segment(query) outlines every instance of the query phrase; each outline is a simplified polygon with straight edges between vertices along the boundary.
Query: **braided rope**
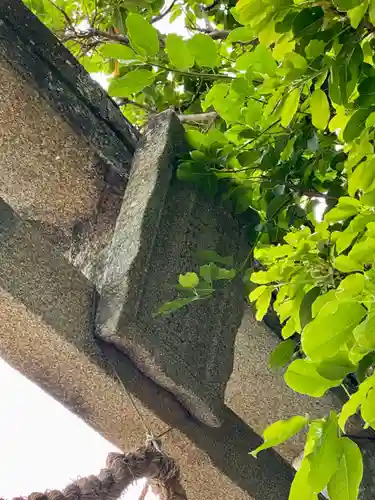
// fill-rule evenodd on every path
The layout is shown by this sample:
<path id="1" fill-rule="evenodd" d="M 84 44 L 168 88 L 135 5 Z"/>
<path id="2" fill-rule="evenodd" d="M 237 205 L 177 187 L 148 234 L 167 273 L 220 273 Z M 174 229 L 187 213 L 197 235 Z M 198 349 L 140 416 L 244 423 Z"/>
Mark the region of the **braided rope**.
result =
<path id="1" fill-rule="evenodd" d="M 146 478 L 153 481 L 162 500 L 187 500 L 186 494 L 180 482 L 180 469 L 174 460 L 158 449 L 151 442 L 134 452 L 125 454 L 111 453 L 107 456 L 106 468 L 101 470 L 97 477 L 92 475 L 86 478 L 82 478 L 69 485 L 62 491 L 54 490 L 43 493 L 33 493 L 26 497 L 17 497 L 12 500 L 117 500 L 128 486 L 135 481 L 142 478 Z"/>

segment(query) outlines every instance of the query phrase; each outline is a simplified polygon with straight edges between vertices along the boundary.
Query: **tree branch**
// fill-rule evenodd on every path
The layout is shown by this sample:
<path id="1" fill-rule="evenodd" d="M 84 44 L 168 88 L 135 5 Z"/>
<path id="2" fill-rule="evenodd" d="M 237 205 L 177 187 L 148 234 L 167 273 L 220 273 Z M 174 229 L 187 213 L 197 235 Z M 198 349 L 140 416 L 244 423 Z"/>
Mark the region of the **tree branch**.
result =
<path id="1" fill-rule="evenodd" d="M 119 106 L 129 104 L 144 110 L 151 114 L 154 114 L 158 112 L 157 110 L 150 107 L 146 105 L 142 104 L 130 99 L 126 98 L 121 98 L 117 100 L 116 101 Z"/>
<path id="2" fill-rule="evenodd" d="M 201 28 L 197 27 L 196 30 L 205 34 L 206 34 L 215 40 L 225 40 L 228 36 L 230 32 L 229 30 L 221 30 L 213 29 Z"/>
<path id="3" fill-rule="evenodd" d="M 173 8 L 177 1 L 178 0 L 173 0 L 169 7 L 162 13 L 156 16 L 151 19 L 151 24 L 153 24 L 159 21 L 165 17 L 167 15 L 168 15 Z"/>
<path id="4" fill-rule="evenodd" d="M 90 28 L 89 30 L 77 32 L 69 33 L 61 37 L 61 40 L 64 41 L 82 39 L 99 38 L 106 39 L 114 41 L 127 45 L 129 45 L 129 38 L 126 36 L 118 34 L 112 34 L 112 33 L 93 28 Z"/>
<path id="5" fill-rule="evenodd" d="M 218 113 L 214 112 L 206 112 L 208 113 L 186 114 L 187 115 L 182 114 L 178 115 L 179 120 L 183 123 L 209 124 L 210 124 L 214 121 L 219 117 Z"/>
<path id="6" fill-rule="evenodd" d="M 62 14 L 66 21 L 68 25 L 71 29 L 74 29 L 74 27 L 71 19 L 65 11 L 65 10 L 60 7 L 53 2 L 52 0 L 48 0 L 51 5 L 52 5 Z"/>

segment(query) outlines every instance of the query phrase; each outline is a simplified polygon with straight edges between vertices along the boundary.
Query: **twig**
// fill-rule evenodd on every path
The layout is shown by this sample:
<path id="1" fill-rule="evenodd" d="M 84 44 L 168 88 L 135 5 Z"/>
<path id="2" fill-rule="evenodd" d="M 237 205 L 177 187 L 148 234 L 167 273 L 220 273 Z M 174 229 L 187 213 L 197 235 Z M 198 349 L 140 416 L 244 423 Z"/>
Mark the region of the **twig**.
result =
<path id="1" fill-rule="evenodd" d="M 64 17 L 69 27 L 74 30 L 73 23 L 69 16 L 68 15 L 65 11 L 65 10 L 60 7 L 53 2 L 52 0 L 48 0 L 50 4 L 54 6 Z"/>
<path id="2" fill-rule="evenodd" d="M 149 113 L 153 114 L 157 113 L 157 110 L 146 105 L 142 104 L 130 99 L 126 98 L 122 98 L 117 100 L 117 104 L 120 106 L 128 104 L 135 106 L 148 112 Z"/>
<path id="3" fill-rule="evenodd" d="M 129 38 L 126 36 L 118 34 L 115 34 L 93 28 L 88 29 L 90 30 L 79 32 L 75 32 L 71 34 L 67 34 L 61 37 L 61 41 L 66 41 L 74 39 L 88 39 L 96 37 L 116 41 L 125 45 L 129 45 Z"/>
<path id="4" fill-rule="evenodd" d="M 213 3 L 207 6 L 203 6 L 203 10 L 207 12 L 211 10 L 217 6 L 217 4 L 218 6 L 221 0 L 214 0 Z"/>
<path id="5" fill-rule="evenodd" d="M 152 62 L 150 62 L 151 65 L 164 70 L 192 77 L 202 78 L 213 79 L 227 79 L 232 80 L 236 78 L 234 77 L 229 75 L 225 75 L 221 73 L 201 73 L 186 71 L 179 70 L 175 68 L 173 68 L 167 67 L 158 63 Z"/>
<path id="6" fill-rule="evenodd" d="M 229 30 L 220 30 L 208 28 L 203 28 L 197 27 L 193 30 L 206 34 L 215 40 L 223 40 L 227 38 L 230 32 Z"/>
<path id="7" fill-rule="evenodd" d="M 173 8 L 177 1 L 178 0 L 173 0 L 169 7 L 162 13 L 161 13 L 157 16 L 156 16 L 151 19 L 151 24 L 153 24 L 159 21 L 165 17 L 167 15 L 168 15 Z"/>
<path id="8" fill-rule="evenodd" d="M 149 489 L 149 482 L 150 481 L 146 480 L 145 484 L 141 492 L 140 496 L 138 500 L 145 500 Z"/>

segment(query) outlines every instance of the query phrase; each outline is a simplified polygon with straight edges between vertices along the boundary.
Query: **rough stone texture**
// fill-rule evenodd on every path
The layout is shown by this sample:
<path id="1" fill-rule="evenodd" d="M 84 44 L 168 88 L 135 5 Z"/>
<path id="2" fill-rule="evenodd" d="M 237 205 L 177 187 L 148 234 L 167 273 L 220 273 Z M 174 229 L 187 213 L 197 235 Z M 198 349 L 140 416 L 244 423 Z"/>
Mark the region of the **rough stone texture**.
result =
<path id="1" fill-rule="evenodd" d="M 276 420 L 289 418 L 295 415 L 307 413 L 313 417 L 326 415 L 332 409 L 340 407 L 337 399 L 331 392 L 324 398 L 313 398 L 295 393 L 285 384 L 282 371 L 275 372 L 268 368 L 268 359 L 271 352 L 279 343 L 277 336 L 263 324 L 255 320 L 252 310 L 248 307 L 245 312 L 244 317 L 236 338 L 233 372 L 227 386 L 225 397 L 226 404 L 231 408 L 246 422 L 259 433 Z M 291 463 L 303 450 L 305 436 L 301 433 L 277 448 L 280 454 Z"/>
<path id="2" fill-rule="evenodd" d="M 138 138 L 138 133 L 122 115 L 117 106 L 79 64 L 69 52 L 43 24 L 28 10 L 21 0 L 3 0 L 0 4 L 0 55 L 10 63 L 16 71 L 40 92 L 44 99 L 66 119 L 78 134 L 84 136 L 104 162 L 121 176 L 127 177 L 130 163 Z"/>
<path id="3" fill-rule="evenodd" d="M 169 316 L 153 316 L 162 304 L 176 296 L 173 286 L 179 273 L 198 269 L 193 255 L 200 249 L 215 249 L 220 255 L 233 255 L 236 261 L 241 261 L 246 255 L 247 247 L 242 238 L 239 223 L 218 205 L 198 193 L 196 188 L 175 179 L 176 157 L 185 150 L 182 127 L 173 113 L 165 112 L 155 118 L 149 125 L 134 157 L 131 174 L 117 223 L 109 254 L 98 312 L 98 330 L 101 337 L 115 344 L 132 358 L 139 368 L 158 383 L 175 394 L 191 413 L 209 425 L 219 425 L 225 387 L 232 370 L 234 338 L 243 314 L 243 289 L 240 281 L 236 280 L 216 293 L 213 299 L 195 303 Z"/>
<path id="4" fill-rule="evenodd" d="M 65 120 L 53 110 L 37 91 L 12 68 L 10 64 L 0 57 L 0 119 L 1 123 L 0 136 L 0 196 L 8 203 L 25 219 L 33 223 L 63 252 L 71 256 L 75 264 L 81 268 L 93 282 L 98 283 L 100 279 L 96 267 L 102 259 L 103 250 L 110 241 L 119 210 L 125 183 L 121 182 L 115 185 L 107 183 L 107 167 L 99 160 L 84 138 L 76 134 Z"/>
<path id="5" fill-rule="evenodd" d="M 314 398 L 296 393 L 287 387 L 283 379 L 283 371 L 275 372 L 268 368 L 268 356 L 280 341 L 274 333 L 265 325 L 256 321 L 251 308 L 247 308 L 240 328 L 236 338 L 233 372 L 227 386 L 225 397 L 226 404 L 260 435 L 266 427 L 277 420 L 290 418 L 295 415 L 306 414 L 313 418 L 328 415 L 331 409 L 339 411 L 343 402 L 339 396 L 330 391 L 322 398 Z M 374 434 L 362 430 L 362 424 L 358 417 L 353 417 L 345 430 L 352 435 L 361 437 L 354 440 L 362 450 L 364 461 L 364 477 L 361 485 L 360 500 L 366 500 L 374 498 L 375 490 L 374 476 L 375 470 L 375 449 L 374 442 L 365 440 L 366 435 L 373 438 Z M 275 449 L 291 464 L 302 452 L 304 447 L 305 433 L 300 433 Z"/>
<path id="6" fill-rule="evenodd" d="M 157 435 L 173 427 L 177 428 L 162 438 L 167 451 L 180 460 L 189 498 L 196 500 L 242 500 L 246 499 L 285 500 L 292 477 L 291 468 L 272 450 L 268 451 L 258 460 L 250 458 L 247 450 L 259 444 L 260 438 L 239 418 L 226 407 L 223 412 L 223 424 L 220 429 L 210 428 L 194 420 L 171 395 L 142 375 L 126 357 L 113 346 L 103 342 L 100 347 L 93 337 L 92 286 L 30 223 L 23 222 L 8 205 L 0 200 L 0 355 L 6 360 L 80 416 L 108 439 L 124 450 L 137 447 L 144 442 L 146 432 L 127 394 L 109 366 L 107 359 L 114 365 L 126 389 L 132 396 L 148 427 Z"/>

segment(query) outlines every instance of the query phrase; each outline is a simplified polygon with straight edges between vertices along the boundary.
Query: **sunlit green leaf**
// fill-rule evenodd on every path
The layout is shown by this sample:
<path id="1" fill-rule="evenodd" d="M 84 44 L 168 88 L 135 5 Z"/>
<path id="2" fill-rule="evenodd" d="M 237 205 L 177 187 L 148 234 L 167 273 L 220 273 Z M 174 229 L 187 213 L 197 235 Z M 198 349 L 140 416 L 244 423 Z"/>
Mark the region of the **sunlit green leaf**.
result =
<path id="1" fill-rule="evenodd" d="M 182 70 L 191 68 L 194 64 L 194 56 L 189 52 L 187 44 L 182 38 L 175 34 L 169 34 L 166 39 L 166 49 L 170 61 L 173 66 Z"/>
<path id="2" fill-rule="evenodd" d="M 314 126 L 319 129 L 324 130 L 327 126 L 329 120 L 330 114 L 329 105 L 327 97 L 325 93 L 320 89 L 316 89 L 313 93 L 310 99 L 310 106 L 312 117 L 312 121 Z"/>
<path id="3" fill-rule="evenodd" d="M 189 52 L 195 57 L 196 63 L 200 66 L 213 68 L 219 64 L 219 60 L 217 51 L 217 47 L 215 43 L 209 35 L 203 34 L 195 34 L 192 38 L 188 40 L 187 45 Z"/>
<path id="4" fill-rule="evenodd" d="M 306 325 L 302 333 L 301 338 L 302 346 L 303 350 L 311 360 L 320 361 L 332 356 L 336 354 L 340 347 L 348 341 L 353 330 L 360 322 L 366 314 L 366 309 L 361 305 L 355 302 L 338 303 L 338 309 L 331 315 L 326 315 L 318 314 L 313 321 Z"/>
<path id="5" fill-rule="evenodd" d="M 309 483 L 315 492 L 319 492 L 324 489 L 338 468 L 341 457 L 343 452 L 339 435 L 339 431 L 336 413 L 332 412 L 323 427 L 323 430 L 320 441 L 318 442 L 314 451 L 309 457 L 310 468 L 309 479 Z"/>
<path id="6" fill-rule="evenodd" d="M 300 416 L 296 416 L 286 420 L 280 420 L 272 424 L 266 428 L 263 434 L 264 443 L 257 448 L 253 451 L 251 453 L 252 456 L 256 457 L 259 452 L 266 449 L 276 446 L 286 441 L 302 430 L 308 423 L 308 418 Z"/>
<path id="7" fill-rule="evenodd" d="M 147 70 L 139 69 L 140 70 L 135 70 L 128 73 L 125 76 L 111 80 L 108 90 L 109 94 L 114 97 L 128 97 L 129 95 L 137 93 L 153 83 L 156 75 L 152 72 Z"/>
<path id="8" fill-rule="evenodd" d="M 289 387 L 293 389 L 294 391 L 314 397 L 320 397 L 324 395 L 326 391 L 332 387 L 339 385 L 341 381 L 340 379 L 334 381 L 326 379 L 319 375 L 314 364 L 304 359 L 297 359 L 290 364 L 284 376 L 285 381 Z"/>
<path id="9" fill-rule="evenodd" d="M 371 109 L 360 109 L 356 110 L 349 120 L 345 128 L 343 133 L 343 137 L 346 142 L 351 142 L 360 135 L 365 126 L 366 121 L 368 117 L 373 110 Z"/>
<path id="10" fill-rule="evenodd" d="M 349 400 L 343 405 L 338 421 L 340 427 L 343 432 L 345 432 L 345 425 L 349 417 L 355 414 L 362 403 L 365 399 L 368 392 L 371 389 L 373 382 L 371 379 L 367 379 L 359 385 L 357 392 L 351 395 Z"/>
<path id="11" fill-rule="evenodd" d="M 128 15 L 126 22 L 127 31 L 132 48 L 138 53 L 143 56 L 155 56 L 159 50 L 159 39 L 157 30 L 139 14 L 132 13 Z"/>
<path id="12" fill-rule="evenodd" d="M 304 459 L 293 480 L 290 491 L 288 500 L 317 500 L 318 498 L 317 494 L 313 491 L 309 483 L 308 479 L 310 471 L 310 464 L 308 460 Z"/>
<path id="13" fill-rule="evenodd" d="M 131 48 L 125 45 L 116 43 L 111 43 L 109 44 L 105 44 L 101 46 L 99 50 L 101 54 L 105 57 L 111 58 L 119 60 L 128 62 L 129 61 L 135 61 L 140 60 L 140 56 L 134 52 Z"/>
<path id="14" fill-rule="evenodd" d="M 348 11 L 348 15 L 352 26 L 355 30 L 358 27 L 364 16 L 368 8 L 368 0 L 363 0 L 361 4 L 356 7 L 355 8 Z"/>
<path id="15" fill-rule="evenodd" d="M 284 127 L 287 127 L 291 122 L 293 118 L 297 111 L 300 98 L 300 88 L 295 88 L 288 96 L 285 101 L 283 105 L 281 117 L 281 122 Z"/>
<path id="16" fill-rule="evenodd" d="M 339 464 L 338 468 L 331 478 L 328 484 L 328 491 L 330 500 L 357 500 L 358 497 L 359 487 L 363 474 L 363 464 L 361 451 L 358 446 L 354 442 L 347 438 L 341 438 L 340 443 L 343 452 Z"/>
<path id="17" fill-rule="evenodd" d="M 179 280 L 178 280 L 181 286 L 185 288 L 193 288 L 197 286 L 199 282 L 199 278 L 197 274 L 193 272 L 189 272 L 183 275 L 181 273 L 179 276 Z"/>
<path id="18" fill-rule="evenodd" d="M 283 367 L 285 365 L 290 361 L 294 353 L 296 345 L 295 340 L 289 339 L 278 344 L 275 348 L 270 355 L 269 360 L 269 367 L 272 369 Z"/>

